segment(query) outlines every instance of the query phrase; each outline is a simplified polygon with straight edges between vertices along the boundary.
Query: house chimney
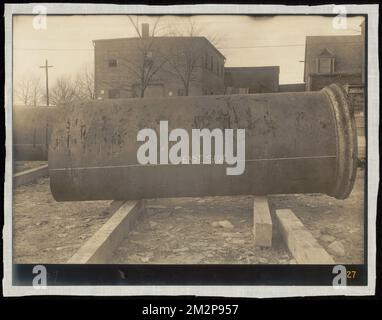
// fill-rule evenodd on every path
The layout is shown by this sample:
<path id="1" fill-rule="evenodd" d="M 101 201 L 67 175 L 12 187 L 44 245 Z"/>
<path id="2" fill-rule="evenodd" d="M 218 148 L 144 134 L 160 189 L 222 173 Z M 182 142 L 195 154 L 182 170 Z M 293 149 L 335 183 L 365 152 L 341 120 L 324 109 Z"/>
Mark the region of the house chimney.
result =
<path id="1" fill-rule="evenodd" d="M 142 23 L 142 38 L 148 38 L 149 36 L 149 24 L 147 23 Z"/>

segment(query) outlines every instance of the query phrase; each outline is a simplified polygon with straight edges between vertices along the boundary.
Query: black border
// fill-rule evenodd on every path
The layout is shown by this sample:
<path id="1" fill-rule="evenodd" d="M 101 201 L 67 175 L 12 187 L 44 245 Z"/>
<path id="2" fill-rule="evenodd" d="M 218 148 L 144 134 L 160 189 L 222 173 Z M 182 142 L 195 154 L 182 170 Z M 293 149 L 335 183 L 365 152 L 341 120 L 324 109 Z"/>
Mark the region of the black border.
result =
<path id="1" fill-rule="evenodd" d="M 168 285 L 175 286 L 192 285 L 199 286 L 214 285 L 218 286 L 229 285 L 251 286 L 255 285 L 278 286 L 333 286 L 333 279 L 334 275 L 332 272 L 334 265 L 221 265 L 217 264 L 201 265 L 126 265 L 103 265 L 91 264 L 83 265 L 47 264 L 47 285 L 52 286 L 65 286 L 74 285 L 78 286 L 91 285 L 114 285 L 118 286 L 123 285 Z M 31 286 L 34 275 L 32 271 L 35 264 L 15 264 L 13 268 L 13 286 Z M 344 265 L 348 271 L 356 271 L 357 276 L 353 279 L 347 279 L 347 286 L 365 286 L 367 282 L 367 265 L 353 265 Z"/>

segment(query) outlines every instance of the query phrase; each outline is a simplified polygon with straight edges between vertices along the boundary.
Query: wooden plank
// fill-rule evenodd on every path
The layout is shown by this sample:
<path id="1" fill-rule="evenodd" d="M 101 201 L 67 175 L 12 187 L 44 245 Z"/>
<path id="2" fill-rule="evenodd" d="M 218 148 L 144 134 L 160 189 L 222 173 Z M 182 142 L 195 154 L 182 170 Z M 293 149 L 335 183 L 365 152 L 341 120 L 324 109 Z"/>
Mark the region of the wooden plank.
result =
<path id="1" fill-rule="evenodd" d="M 364 160 L 366 157 L 366 138 L 363 136 L 359 136 L 357 137 L 358 147 L 358 159 L 360 160 Z"/>
<path id="2" fill-rule="evenodd" d="M 26 184 L 31 183 L 42 177 L 47 176 L 49 175 L 48 166 L 48 164 L 45 164 L 45 165 L 19 172 L 13 175 L 13 187 L 18 187 L 18 186 Z"/>
<path id="3" fill-rule="evenodd" d="M 268 201 L 267 197 L 254 197 L 253 220 L 253 231 L 254 241 L 256 246 L 269 247 L 272 245 L 272 221 L 270 213 Z"/>
<path id="4" fill-rule="evenodd" d="M 311 233 L 305 228 L 303 224 L 290 209 L 282 209 L 280 210 L 276 210 L 276 216 L 278 220 L 282 234 L 289 249 L 298 264 L 333 264 L 335 263 L 332 257 L 327 252 L 315 239 Z"/>
<path id="5" fill-rule="evenodd" d="M 138 217 L 144 212 L 144 207 L 143 200 L 138 201 L 129 201 L 123 202 L 113 215 L 80 249 L 68 260 L 67 264 L 105 264 L 109 263 L 114 251 L 125 237 Z"/>
<path id="6" fill-rule="evenodd" d="M 356 115 L 355 116 L 355 121 L 357 129 L 357 135 L 360 136 L 365 136 L 365 120 L 364 115 L 358 115 L 360 114 Z"/>

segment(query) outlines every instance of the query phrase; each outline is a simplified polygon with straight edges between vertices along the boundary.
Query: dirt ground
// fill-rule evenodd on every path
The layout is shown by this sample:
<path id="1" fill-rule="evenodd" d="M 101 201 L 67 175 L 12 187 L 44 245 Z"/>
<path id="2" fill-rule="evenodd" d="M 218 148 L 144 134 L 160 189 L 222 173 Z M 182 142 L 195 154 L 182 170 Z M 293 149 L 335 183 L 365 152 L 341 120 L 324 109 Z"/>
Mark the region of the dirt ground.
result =
<path id="1" fill-rule="evenodd" d="M 14 172 L 16 173 L 34 168 L 41 166 L 48 163 L 45 161 L 18 161 L 14 162 Z"/>
<path id="2" fill-rule="evenodd" d="M 34 184 L 21 186 L 15 189 L 13 200 L 13 257 L 14 263 L 64 263 L 77 251 L 80 246 L 106 222 L 112 213 L 109 209 L 110 201 L 64 202 L 56 202 L 50 193 L 49 178 L 41 178 Z"/>
<path id="3" fill-rule="evenodd" d="M 295 263 L 279 234 L 277 224 L 274 230 L 272 248 L 256 248 L 253 243 L 252 228 L 253 196 L 239 196 L 235 197 L 187 198 L 148 200 L 146 214 L 115 252 L 115 263 L 146 263 L 159 264 L 163 263 L 196 264 L 204 263 L 241 264 L 290 264 Z M 293 210 L 297 216 L 312 233 L 318 241 L 333 257 L 337 263 L 363 263 L 363 192 L 364 170 L 360 168 L 355 186 L 349 198 L 345 200 L 337 200 L 328 196 L 315 194 L 305 195 L 290 195 L 270 196 L 269 200 L 272 214 L 272 218 L 275 224 L 274 213 L 276 209 L 288 208 Z M 218 224 L 223 221 L 227 222 Z"/>
<path id="4" fill-rule="evenodd" d="M 309 195 L 277 196 L 272 196 L 272 202 L 275 208 L 290 208 L 319 242 L 333 257 L 335 262 L 343 264 L 362 264 L 364 260 L 364 169 L 359 168 L 357 174 L 355 185 L 350 196 L 345 200 L 337 200 L 328 196 L 315 194 Z M 341 250 L 336 250 L 332 249 L 333 245 L 343 247 L 343 254 L 339 254 Z"/>
<path id="5" fill-rule="evenodd" d="M 272 248 L 256 248 L 253 243 L 252 226 L 253 197 L 249 196 L 225 197 L 185 198 L 146 200 L 146 214 L 138 221 L 133 229 L 115 252 L 112 263 L 179 263 L 190 264 L 194 263 L 261 264 L 292 264 L 296 262 L 287 249 L 279 234 L 277 225 L 274 229 Z M 112 214 L 109 201 L 75 202 L 56 202 L 51 195 L 48 178 L 42 178 L 34 184 L 18 187 L 14 193 L 14 263 L 62 263 L 67 261 L 86 240 L 104 224 Z M 364 171 L 360 168 L 355 186 L 349 198 L 345 200 L 339 200 L 323 195 L 290 195 L 270 196 L 269 200 L 274 221 L 274 209 L 291 208 L 326 250 L 327 249 L 338 263 L 363 263 L 363 191 Z M 336 251 L 330 250 L 335 242 Z"/>
<path id="6" fill-rule="evenodd" d="M 146 202 L 146 214 L 116 251 L 114 256 L 116 263 L 201 264 L 224 264 L 286 263 L 293 262 L 292 258 L 284 244 L 276 235 L 274 241 L 272 249 L 258 248 L 254 247 L 252 232 L 252 220 L 253 196 L 236 196 L 229 197 L 182 198 L 150 200 Z"/>

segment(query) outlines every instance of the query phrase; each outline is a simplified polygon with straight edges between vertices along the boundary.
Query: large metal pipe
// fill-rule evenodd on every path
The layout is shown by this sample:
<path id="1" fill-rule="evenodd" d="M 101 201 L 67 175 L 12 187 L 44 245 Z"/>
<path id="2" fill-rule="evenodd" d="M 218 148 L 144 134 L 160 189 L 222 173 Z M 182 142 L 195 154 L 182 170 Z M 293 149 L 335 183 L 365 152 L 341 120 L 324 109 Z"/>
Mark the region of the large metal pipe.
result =
<path id="1" fill-rule="evenodd" d="M 318 92 L 280 93 L 244 95 L 187 97 L 155 99 L 127 99 L 92 102 L 81 106 L 65 108 L 57 125 L 54 129 L 49 149 L 49 163 L 51 190 L 56 200 L 117 200 L 185 196 L 206 196 L 247 194 L 252 195 L 299 193 L 324 193 L 340 199 L 346 198 L 352 189 L 355 177 L 357 146 L 354 120 L 342 89 L 335 84 Z M 141 165 L 137 160 L 137 151 L 143 142 L 137 141 L 137 132 L 144 128 L 152 128 L 159 134 L 159 121 L 168 121 L 169 129 L 182 128 L 191 134 L 192 129 L 223 129 L 234 128 L 245 129 L 245 149 L 246 153 L 245 172 L 240 175 L 226 175 L 226 165 L 217 164 Z"/>
<path id="2" fill-rule="evenodd" d="M 55 107 L 28 107 L 14 106 L 13 111 L 13 157 L 15 160 L 26 161 L 44 161 L 48 159 L 48 144 L 53 125 L 56 120 L 57 108 Z"/>

